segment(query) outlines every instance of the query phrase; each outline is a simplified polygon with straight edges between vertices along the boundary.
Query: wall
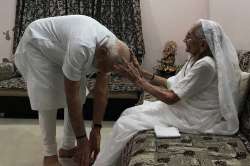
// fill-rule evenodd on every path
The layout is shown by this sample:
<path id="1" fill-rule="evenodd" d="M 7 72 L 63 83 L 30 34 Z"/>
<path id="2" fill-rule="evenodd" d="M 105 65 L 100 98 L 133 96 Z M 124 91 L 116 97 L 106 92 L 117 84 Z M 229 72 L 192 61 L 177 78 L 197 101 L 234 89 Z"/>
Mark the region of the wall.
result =
<path id="1" fill-rule="evenodd" d="M 183 42 L 186 33 L 195 21 L 201 18 L 208 18 L 208 0 L 141 0 L 142 23 L 144 39 L 146 49 L 146 53 L 144 61 L 144 67 L 152 71 L 152 68 L 162 56 L 162 50 L 166 41 L 173 40 L 177 42 L 178 46 L 176 61 L 177 63 L 181 63 L 187 58 L 187 54 L 185 51 L 185 46 Z"/>
<path id="2" fill-rule="evenodd" d="M 250 1 L 248 0 L 210 0 L 210 9 L 209 14 L 210 12 L 210 18 L 220 23 L 227 34 L 231 39 L 233 43 L 237 49 L 245 49 L 250 50 L 250 9 L 249 11 Z"/>
<path id="3" fill-rule="evenodd" d="M 15 16 L 15 12 L 16 0 L 1 0 L 0 3 L 0 62 L 3 57 L 9 58 L 11 55 L 12 46 L 13 32 L 12 30 L 14 26 Z M 7 36 L 4 34 L 2 33 L 7 33 L 5 32 L 9 30 L 9 35 L 10 39 L 8 41 L 8 34 Z M 7 41 L 6 39 L 7 37 Z"/>

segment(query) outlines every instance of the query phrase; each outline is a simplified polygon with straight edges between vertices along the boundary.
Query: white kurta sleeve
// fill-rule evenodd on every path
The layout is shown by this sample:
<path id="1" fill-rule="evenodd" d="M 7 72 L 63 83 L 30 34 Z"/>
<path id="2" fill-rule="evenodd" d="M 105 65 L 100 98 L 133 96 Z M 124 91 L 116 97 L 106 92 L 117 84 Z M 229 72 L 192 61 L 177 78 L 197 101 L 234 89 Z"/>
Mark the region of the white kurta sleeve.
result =
<path id="1" fill-rule="evenodd" d="M 192 96 L 200 93 L 206 89 L 217 75 L 216 74 L 216 70 L 212 65 L 205 61 L 202 61 L 195 63 L 191 69 L 188 71 L 186 76 L 185 76 L 181 79 L 177 81 L 175 85 L 171 86 L 171 88 L 170 89 L 174 91 L 178 96 L 178 97 L 182 99 L 187 98 L 193 97 Z"/>
<path id="2" fill-rule="evenodd" d="M 179 82 L 177 81 L 183 77 L 184 69 L 186 68 L 187 62 L 177 74 L 173 76 L 168 78 L 165 82 L 165 87 L 168 87 L 166 88 L 171 89 L 171 87 L 172 87 L 177 83 L 175 82 Z"/>
<path id="3" fill-rule="evenodd" d="M 169 89 L 175 84 L 176 80 L 176 76 L 171 76 L 173 77 L 170 77 L 164 82 L 164 86 L 168 89 Z"/>
<path id="4" fill-rule="evenodd" d="M 70 80 L 75 81 L 79 81 L 81 78 L 82 73 L 84 69 L 84 67 L 87 63 L 87 62 L 92 53 L 93 55 L 94 53 L 93 49 L 88 48 L 80 43 L 81 42 L 71 42 L 69 45 L 66 56 L 65 55 L 64 62 L 62 68 L 64 75 Z"/>

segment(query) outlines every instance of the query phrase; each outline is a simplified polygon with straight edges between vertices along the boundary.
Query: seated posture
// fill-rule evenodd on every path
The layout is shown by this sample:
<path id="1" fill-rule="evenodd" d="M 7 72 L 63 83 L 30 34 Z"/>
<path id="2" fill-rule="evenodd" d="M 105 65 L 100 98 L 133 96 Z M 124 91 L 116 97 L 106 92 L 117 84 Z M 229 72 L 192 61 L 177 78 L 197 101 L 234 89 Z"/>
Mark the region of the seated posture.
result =
<path id="1" fill-rule="evenodd" d="M 37 20 L 33 22 L 27 27 L 15 53 L 15 64 L 27 83 L 28 96 L 30 100 L 31 108 L 38 111 L 44 149 L 44 155 L 43 166 L 59 166 L 57 154 L 56 131 L 56 121 L 57 109 L 61 108 L 65 108 L 64 115 L 64 134 L 61 148 L 59 151 L 59 157 L 72 157 L 74 153 L 75 160 L 79 166 L 89 166 L 90 156 L 96 157 L 99 152 L 100 146 L 100 133 L 101 125 L 107 102 L 107 87 L 108 77 L 107 73 L 113 70 L 114 64 L 122 63 L 122 58 L 129 59 L 130 55 L 129 48 L 105 27 L 95 20 L 89 17 L 81 15 L 73 15 L 69 16 L 63 16 L 53 17 Z M 86 96 L 86 75 L 97 72 L 94 94 L 94 100 L 93 123 L 89 139 L 87 138 L 82 114 L 82 105 Z M 75 140 L 77 140 L 77 145 L 75 148 Z"/>
<path id="2" fill-rule="evenodd" d="M 100 152 L 94 165 L 97 166 L 110 166 L 115 164 L 119 157 L 123 148 L 132 136 L 141 130 L 152 129 L 155 125 L 166 126 L 173 126 L 178 128 L 181 132 L 192 133 L 206 133 L 228 135 L 234 134 L 238 131 L 239 123 L 237 113 L 239 102 L 239 92 L 240 70 L 236 51 L 230 40 L 223 31 L 220 25 L 215 22 L 207 20 L 199 20 L 188 32 L 184 40 L 186 44 L 186 51 L 191 54 L 190 58 L 181 70 L 176 76 L 171 77 L 167 80 L 141 69 L 140 68 L 137 61 L 133 58 L 133 63 L 126 62 L 126 65 L 117 65 L 116 68 L 139 87 L 143 89 L 159 99 L 159 101 L 151 102 L 144 102 L 144 104 L 127 109 L 116 122 L 113 128 L 112 134 L 106 145 Z"/>

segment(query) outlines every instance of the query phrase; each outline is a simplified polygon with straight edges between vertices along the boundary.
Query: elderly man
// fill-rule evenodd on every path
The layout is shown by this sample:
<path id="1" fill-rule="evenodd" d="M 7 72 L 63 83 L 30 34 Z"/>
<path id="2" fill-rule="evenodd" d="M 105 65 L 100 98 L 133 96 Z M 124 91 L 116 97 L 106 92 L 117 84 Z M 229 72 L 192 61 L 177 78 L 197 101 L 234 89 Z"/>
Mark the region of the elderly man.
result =
<path id="1" fill-rule="evenodd" d="M 151 129 L 156 125 L 165 126 L 176 126 L 181 132 L 196 133 L 211 133 L 229 135 L 233 134 L 237 132 L 239 123 L 237 113 L 239 102 L 239 91 L 240 71 L 236 52 L 231 42 L 224 32 L 220 25 L 215 22 L 207 20 L 199 20 L 188 32 L 184 40 L 186 44 L 186 51 L 191 54 L 190 58 L 178 74 L 168 79 L 162 78 L 141 69 L 134 57 L 134 64 L 128 63 L 116 66 L 119 71 L 124 74 L 138 86 L 142 88 L 160 100 L 155 102 L 146 102 L 142 105 L 130 108 L 126 110 L 114 125 L 111 137 L 107 144 L 98 156 L 94 166 L 111 166 L 116 162 L 120 155 L 122 149 L 131 137 L 140 130 Z"/>
<path id="2" fill-rule="evenodd" d="M 107 103 L 107 85 L 108 77 L 107 73 L 113 70 L 113 65 L 122 62 L 121 56 L 126 59 L 130 58 L 130 53 L 127 45 L 117 39 L 115 35 L 97 21 L 89 17 L 80 15 L 73 15 L 71 16 L 63 16 L 41 19 L 33 22 L 27 27 L 15 53 L 15 64 L 27 83 L 28 95 L 30 100 L 31 108 L 38 111 L 39 115 L 39 122 L 42 133 L 44 149 L 44 155 L 43 166 L 59 166 L 57 154 L 56 131 L 56 119 L 57 109 L 61 108 L 65 108 L 64 117 L 64 134 L 61 148 L 59 151 L 59 157 L 70 157 L 74 156 L 75 161 L 81 166 L 89 166 L 90 156 L 96 157 L 99 152 L 100 146 L 100 130 L 102 126 L 102 121 Z M 93 123 L 89 139 L 87 138 L 82 113 L 82 104 L 84 103 L 86 95 L 86 76 L 95 72 L 97 73 L 94 95 Z M 77 143 L 75 148 L 75 138 Z"/>

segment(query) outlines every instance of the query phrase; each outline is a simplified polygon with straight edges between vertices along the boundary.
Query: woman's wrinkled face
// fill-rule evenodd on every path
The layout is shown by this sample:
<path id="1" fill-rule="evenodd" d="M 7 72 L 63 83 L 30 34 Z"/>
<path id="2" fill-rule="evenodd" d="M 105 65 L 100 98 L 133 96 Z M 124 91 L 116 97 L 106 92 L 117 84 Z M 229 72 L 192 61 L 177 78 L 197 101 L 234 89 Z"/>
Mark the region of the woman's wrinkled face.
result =
<path id="1" fill-rule="evenodd" d="M 186 45 L 186 52 L 188 52 L 193 56 L 194 56 L 198 55 L 201 51 L 201 39 L 196 36 L 195 33 L 195 28 L 197 28 L 195 25 L 194 27 L 190 29 L 186 35 L 185 39 L 183 40 Z"/>

